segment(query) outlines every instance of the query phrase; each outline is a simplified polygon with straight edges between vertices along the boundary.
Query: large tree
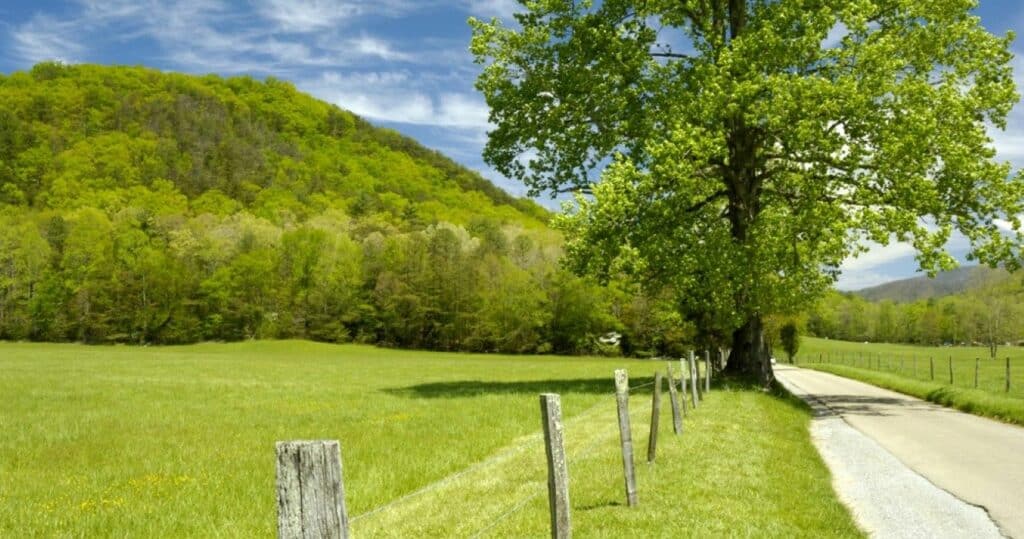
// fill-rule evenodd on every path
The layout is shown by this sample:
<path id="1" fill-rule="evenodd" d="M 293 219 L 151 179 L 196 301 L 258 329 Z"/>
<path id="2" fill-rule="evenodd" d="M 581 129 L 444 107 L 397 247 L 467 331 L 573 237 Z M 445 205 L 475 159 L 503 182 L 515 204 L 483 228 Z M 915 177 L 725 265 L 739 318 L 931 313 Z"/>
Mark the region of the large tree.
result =
<path id="1" fill-rule="evenodd" d="M 1002 234 L 992 220 L 1005 219 L 1018 231 L 1024 189 L 1007 164 L 997 163 L 987 128 L 1001 128 L 1017 97 L 1011 71 L 1010 36 L 998 37 L 987 32 L 973 14 L 974 0 L 522 0 L 524 7 L 513 27 L 473 20 L 472 52 L 484 68 L 476 84 L 486 97 L 494 126 L 483 156 L 502 173 L 525 182 L 535 193 L 577 191 L 577 203 L 561 221 L 569 237 L 568 257 L 580 271 L 630 273 L 676 291 L 682 312 L 732 332 L 729 369 L 756 375 L 768 384 L 773 377 L 763 335 L 763 316 L 799 309 L 832 283 L 843 259 L 862 250 L 864 242 L 910 241 L 924 270 L 935 271 L 955 264 L 944 245 L 955 229 L 971 240 L 972 255 L 988 263 L 1014 261 L 1020 252 L 1021 234 Z"/>

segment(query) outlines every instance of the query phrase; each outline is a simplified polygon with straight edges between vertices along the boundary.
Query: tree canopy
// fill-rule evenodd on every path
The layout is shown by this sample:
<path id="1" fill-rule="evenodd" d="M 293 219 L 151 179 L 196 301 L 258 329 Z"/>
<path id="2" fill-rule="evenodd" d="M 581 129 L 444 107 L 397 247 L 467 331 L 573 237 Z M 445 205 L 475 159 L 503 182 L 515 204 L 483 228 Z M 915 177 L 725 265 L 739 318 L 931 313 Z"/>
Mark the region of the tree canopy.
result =
<path id="1" fill-rule="evenodd" d="M 985 262 L 1017 266 L 1022 238 L 1019 217 L 1024 207 L 1024 182 L 996 157 L 987 128 L 1002 128 L 1017 97 L 1011 70 L 1010 36 L 993 36 L 980 25 L 973 0 L 779 0 L 587 1 L 526 1 L 514 27 L 473 20 L 472 52 L 485 67 L 478 80 L 496 125 L 484 153 L 488 162 L 537 191 L 581 193 L 560 224 L 569 236 L 568 252 L 575 269 L 604 276 L 627 274 L 673 290 L 681 312 L 709 333 L 731 334 L 730 369 L 755 374 L 767 383 L 773 378 L 763 339 L 763 316 L 799 310 L 830 286 L 843 259 L 860 251 L 863 240 L 911 242 L 922 268 L 932 272 L 955 264 L 944 246 L 955 229 L 971 240 L 971 256 Z M 992 222 L 1005 219 L 1015 232 L 1006 235 Z"/>

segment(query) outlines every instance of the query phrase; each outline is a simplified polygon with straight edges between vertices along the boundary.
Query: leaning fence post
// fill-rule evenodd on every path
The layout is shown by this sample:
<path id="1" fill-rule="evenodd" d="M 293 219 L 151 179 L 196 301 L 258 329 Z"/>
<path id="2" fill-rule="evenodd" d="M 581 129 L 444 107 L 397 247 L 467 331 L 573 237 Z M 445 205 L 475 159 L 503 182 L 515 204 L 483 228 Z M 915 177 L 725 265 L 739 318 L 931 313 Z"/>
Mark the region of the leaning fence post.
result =
<path id="1" fill-rule="evenodd" d="M 560 396 L 556 394 L 540 394 L 540 401 L 547 460 L 548 475 L 549 507 L 551 519 L 551 535 L 553 539 L 567 539 L 571 537 L 571 527 L 567 464 L 564 446 L 563 429 Z"/>
<path id="2" fill-rule="evenodd" d="M 655 381 L 652 396 L 652 408 L 648 443 L 647 460 L 648 463 L 653 463 L 655 459 L 658 433 L 660 420 L 661 396 L 662 374 L 659 370 L 655 375 Z"/>
<path id="3" fill-rule="evenodd" d="M 628 405 L 629 394 L 628 375 L 626 370 L 620 369 L 615 371 L 616 400 L 617 402 L 620 436 L 623 459 L 626 492 L 628 505 L 632 507 L 638 504 L 633 459 L 633 452 Z"/>
<path id="4" fill-rule="evenodd" d="M 933 357 L 929 357 L 930 373 L 930 378 L 933 382 L 935 380 L 934 363 L 934 359 Z"/>
<path id="5" fill-rule="evenodd" d="M 949 384 L 952 385 L 954 384 L 953 370 L 952 363 L 952 358 L 950 355 L 948 359 L 949 380 Z"/>
<path id="6" fill-rule="evenodd" d="M 1011 381 L 1010 358 L 1006 356 L 1005 365 L 1005 392 L 1010 392 Z"/>
<path id="7" fill-rule="evenodd" d="M 692 404 L 694 409 L 698 408 L 700 400 L 700 397 L 698 393 L 698 384 L 696 362 L 693 349 L 688 352 L 688 359 L 690 371 L 690 377 L 692 396 Z"/>
<path id="8" fill-rule="evenodd" d="M 673 421 L 673 429 L 675 434 L 677 435 L 681 434 L 683 429 L 682 418 L 680 412 L 678 391 L 675 384 L 675 378 L 672 371 L 671 362 L 668 365 L 668 383 L 670 400 L 670 404 L 672 409 Z"/>
<path id="9" fill-rule="evenodd" d="M 339 442 L 331 440 L 318 441 L 285 441 L 276 443 L 277 472 L 276 483 L 278 514 L 278 536 L 282 539 L 317 538 L 346 539 L 349 535 L 348 518 L 345 505 Z"/>
<path id="10" fill-rule="evenodd" d="M 980 359 L 976 358 L 975 368 L 974 375 L 974 387 L 976 390 L 979 386 L 979 367 Z"/>

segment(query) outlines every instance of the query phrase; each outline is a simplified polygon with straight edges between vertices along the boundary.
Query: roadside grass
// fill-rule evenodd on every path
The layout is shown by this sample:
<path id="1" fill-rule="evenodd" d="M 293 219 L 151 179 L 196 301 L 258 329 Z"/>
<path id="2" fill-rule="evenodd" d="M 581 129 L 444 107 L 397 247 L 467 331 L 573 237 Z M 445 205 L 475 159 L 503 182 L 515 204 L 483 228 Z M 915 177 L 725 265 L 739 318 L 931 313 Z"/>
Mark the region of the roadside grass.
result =
<path id="1" fill-rule="evenodd" d="M 1005 347 L 997 360 L 989 359 L 987 349 L 980 347 L 923 347 L 873 343 L 865 344 L 804 337 L 801 353 L 796 357 L 799 365 L 855 379 L 971 413 L 1017 424 L 1024 425 L 1024 351 L 1016 347 Z M 1005 357 L 1011 357 L 1011 391 L 1005 392 Z M 974 388 L 975 363 L 978 357 L 978 389 Z M 949 384 L 950 359 L 952 363 L 954 385 Z M 932 377 L 931 360 L 934 360 L 934 381 Z"/>
<path id="2" fill-rule="evenodd" d="M 629 368 L 633 386 L 648 382 L 663 362 L 616 359 L 447 354 L 283 341 L 150 348 L 0 343 L 0 528 L 1 537 L 75 536 L 271 537 L 275 534 L 274 441 L 290 439 L 341 439 L 348 510 L 356 536 L 546 536 L 548 532 L 546 480 L 537 394 L 560 392 L 565 417 L 574 531 L 578 537 L 701 535 L 816 537 L 861 535 L 831 489 L 830 476 L 808 439 L 809 410 L 791 399 L 724 380 L 685 421 L 686 435 L 674 438 L 665 392 L 657 462 L 648 466 L 644 461 L 650 410 L 650 387 L 639 389 L 630 400 L 641 506 L 625 508 L 611 373 L 616 368 Z"/>

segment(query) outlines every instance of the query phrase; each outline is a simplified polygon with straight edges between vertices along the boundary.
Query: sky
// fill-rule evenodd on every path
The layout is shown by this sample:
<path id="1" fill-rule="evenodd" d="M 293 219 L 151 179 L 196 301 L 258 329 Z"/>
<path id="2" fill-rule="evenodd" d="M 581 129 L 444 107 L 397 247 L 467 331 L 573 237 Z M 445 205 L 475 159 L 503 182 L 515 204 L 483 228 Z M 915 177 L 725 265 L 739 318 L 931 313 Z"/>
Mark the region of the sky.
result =
<path id="1" fill-rule="evenodd" d="M 480 69 L 467 50 L 470 37 L 468 17 L 509 19 L 520 6 L 512 0 L 0 0 L 0 73 L 24 70 L 43 60 L 85 63 L 141 65 L 194 74 L 272 76 L 293 82 L 297 88 L 353 112 L 378 125 L 393 128 L 477 171 L 513 195 L 525 195 L 525 186 L 505 178 L 484 163 L 481 154 L 489 127 L 487 106 L 472 85 Z M 868 252 L 843 264 L 839 289 L 857 289 L 917 274 L 912 247 L 896 243 L 883 247 L 874 245 Z M 1000 35 L 1024 29 L 1024 11 L 1019 0 L 982 0 L 977 13 L 989 30 Z M 1005 132 L 991 132 L 1000 158 L 1024 169 L 1024 107 L 1013 109 Z M 1024 91 L 1024 41 L 1015 42 L 1015 72 L 1019 90 Z M 953 237 L 947 248 L 961 260 L 968 245 L 963 237 Z M 555 209 L 557 204 L 545 197 L 537 201 Z"/>

